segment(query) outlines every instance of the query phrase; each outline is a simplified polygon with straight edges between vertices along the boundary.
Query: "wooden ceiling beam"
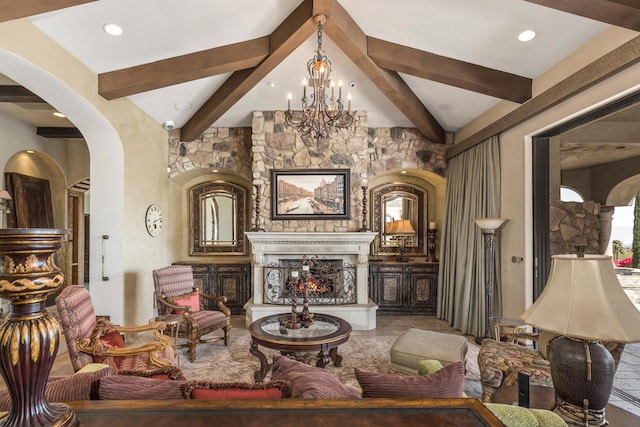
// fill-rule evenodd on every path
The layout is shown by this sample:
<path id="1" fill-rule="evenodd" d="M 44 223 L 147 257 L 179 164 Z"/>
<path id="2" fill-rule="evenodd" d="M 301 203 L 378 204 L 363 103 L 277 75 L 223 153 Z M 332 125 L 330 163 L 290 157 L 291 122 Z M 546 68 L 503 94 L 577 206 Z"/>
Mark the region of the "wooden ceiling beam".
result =
<path id="1" fill-rule="evenodd" d="M 99 92 L 104 98 L 109 100 L 207 77 L 254 67 L 258 65 L 269 53 L 270 38 L 267 36 L 251 40 L 170 58 L 124 69 L 99 74 L 98 79 Z"/>
<path id="2" fill-rule="evenodd" d="M 414 125 L 426 138 L 433 142 L 445 144 L 445 132 L 443 128 L 396 72 L 383 69 L 368 55 L 367 37 L 343 7 L 338 3 L 334 3 L 331 9 L 329 17 L 323 26 L 323 30 L 360 69 Z"/>
<path id="3" fill-rule="evenodd" d="M 191 141 L 197 138 L 239 100 L 245 95 L 282 61 L 315 32 L 317 27 L 311 18 L 314 4 L 313 0 L 305 0 L 286 18 L 270 36 L 270 53 L 260 64 L 253 68 L 234 72 L 223 84 L 185 124 L 181 129 L 181 140 L 186 141 Z"/>
<path id="4" fill-rule="evenodd" d="M 77 128 L 73 127 L 37 127 L 37 135 L 47 138 L 84 138 L 81 132 Z"/>
<path id="5" fill-rule="evenodd" d="M 43 99 L 33 93 L 22 86 L 14 85 L 0 85 L 0 102 L 23 103 L 46 103 Z"/>
<path id="6" fill-rule="evenodd" d="M 533 3 L 587 18 L 636 31 L 640 31 L 640 3 L 636 0 L 525 0 Z"/>
<path id="7" fill-rule="evenodd" d="M 523 103 L 532 98 L 532 79 L 466 62 L 450 58 L 370 37 L 367 37 L 368 54 L 378 66 L 391 71 L 399 72 L 476 92 L 494 97 L 519 103 Z"/>
<path id="8" fill-rule="evenodd" d="M 0 22 L 3 22 L 26 17 L 43 13 L 74 6 L 92 2 L 97 0 L 51 0 L 47 1 L 37 0 L 23 0 L 19 1 L 11 0 L 0 0 Z"/>

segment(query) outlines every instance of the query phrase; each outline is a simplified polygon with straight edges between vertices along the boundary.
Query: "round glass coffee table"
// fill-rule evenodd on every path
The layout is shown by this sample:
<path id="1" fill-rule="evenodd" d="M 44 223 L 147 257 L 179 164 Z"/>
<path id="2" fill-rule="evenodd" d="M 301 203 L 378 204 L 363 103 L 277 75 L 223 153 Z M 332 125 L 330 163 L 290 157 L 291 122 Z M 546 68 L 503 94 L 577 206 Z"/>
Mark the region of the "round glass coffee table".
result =
<path id="1" fill-rule="evenodd" d="M 282 354 L 318 351 L 318 359 L 316 366 L 323 368 L 332 360 L 335 366 L 341 366 L 342 357 L 337 352 L 338 346 L 348 340 L 352 329 L 350 324 L 344 320 L 337 317 L 325 314 L 314 313 L 313 324 L 307 328 L 302 327 L 295 329 L 290 329 L 285 327 L 286 322 L 291 319 L 291 314 L 281 314 L 271 315 L 254 321 L 249 327 L 249 331 L 252 338 L 251 342 L 250 353 L 260 359 L 261 368 L 253 374 L 257 383 L 262 381 L 271 367 L 265 355 L 260 351 L 258 345 L 275 350 L 279 350 Z"/>

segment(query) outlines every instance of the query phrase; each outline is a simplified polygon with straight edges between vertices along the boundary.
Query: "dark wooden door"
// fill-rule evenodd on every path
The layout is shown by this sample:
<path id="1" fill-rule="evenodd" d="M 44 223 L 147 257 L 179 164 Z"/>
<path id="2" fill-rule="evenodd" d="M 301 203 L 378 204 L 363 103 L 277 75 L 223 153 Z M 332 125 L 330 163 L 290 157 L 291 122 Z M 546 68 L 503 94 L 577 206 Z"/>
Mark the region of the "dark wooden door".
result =
<path id="1" fill-rule="evenodd" d="M 9 216 L 9 226 L 13 228 L 54 228 L 52 209 L 50 184 L 48 180 L 15 173 L 5 173 L 5 183 L 7 190 L 13 198 L 11 212 Z"/>

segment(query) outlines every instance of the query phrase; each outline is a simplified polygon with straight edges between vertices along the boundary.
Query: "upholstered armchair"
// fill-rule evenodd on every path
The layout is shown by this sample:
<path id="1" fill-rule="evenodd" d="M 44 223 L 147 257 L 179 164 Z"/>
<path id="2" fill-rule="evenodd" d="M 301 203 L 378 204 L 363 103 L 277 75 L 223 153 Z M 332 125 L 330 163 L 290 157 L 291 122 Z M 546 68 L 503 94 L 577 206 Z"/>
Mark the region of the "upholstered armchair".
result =
<path id="1" fill-rule="evenodd" d="M 74 371 L 76 372 L 86 365 L 96 362 L 108 364 L 116 371 L 144 371 L 173 366 L 175 361 L 174 352 L 170 338 L 164 335 L 166 324 L 162 322 L 154 322 L 146 325 L 129 327 L 113 325 L 105 319 L 97 319 L 89 292 L 84 286 L 74 285 L 69 285 L 55 298 L 59 322 L 68 347 L 68 351 Z M 121 334 L 128 333 L 142 333 L 148 331 L 153 331 L 153 341 L 136 345 L 125 345 Z"/>
<path id="2" fill-rule="evenodd" d="M 156 306 L 160 320 L 163 316 L 180 314 L 176 334 L 177 338 L 186 339 L 186 344 L 180 344 L 179 347 L 188 347 L 188 354 L 191 362 L 196 361 L 196 348 L 198 344 L 214 342 L 224 340 L 224 345 L 228 345 L 229 334 L 231 327 L 231 310 L 224 305 L 227 297 L 221 296 L 213 296 L 202 293 L 194 286 L 193 271 L 191 266 L 185 265 L 173 265 L 152 271 L 155 289 Z M 206 338 L 204 337 L 220 329 L 223 331 L 223 336 L 213 336 Z M 204 305 L 204 301 L 211 301 L 215 303 L 215 309 Z"/>
<path id="3" fill-rule="evenodd" d="M 482 389 L 482 402 L 489 402 L 493 392 L 500 388 L 514 384 L 517 380 L 519 371 L 529 376 L 531 385 L 552 387 L 553 383 L 551 377 L 550 364 L 547 358 L 548 345 L 557 335 L 543 331 L 539 336 L 537 343 L 537 349 L 531 348 L 515 343 L 487 339 L 483 340 L 478 356 L 478 360 Z M 623 343 L 603 343 L 612 355 L 617 369 L 625 344 Z"/>

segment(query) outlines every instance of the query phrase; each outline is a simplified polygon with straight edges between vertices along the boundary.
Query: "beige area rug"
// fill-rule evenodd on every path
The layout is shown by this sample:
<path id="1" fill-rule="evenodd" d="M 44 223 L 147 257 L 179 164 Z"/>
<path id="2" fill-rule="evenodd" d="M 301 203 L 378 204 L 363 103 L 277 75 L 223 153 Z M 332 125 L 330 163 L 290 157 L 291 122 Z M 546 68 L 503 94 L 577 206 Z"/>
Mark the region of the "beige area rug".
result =
<path id="1" fill-rule="evenodd" d="M 231 332 L 230 343 L 226 348 L 222 342 L 200 345 L 197 349 L 196 361 L 192 363 L 188 360 L 186 348 L 178 350 L 178 360 L 180 366 L 188 380 L 205 380 L 217 382 L 254 382 L 254 373 L 260 366 L 258 359 L 249 353 L 250 343 L 250 335 L 246 329 L 234 328 Z M 343 383 L 358 388 L 358 384 L 354 373 L 356 367 L 367 371 L 388 373 L 390 350 L 399 333 L 386 333 L 382 330 L 375 331 L 353 331 L 348 341 L 339 347 L 338 352 L 343 358 L 341 367 L 335 367 L 331 361 L 325 369 L 332 373 Z M 466 363 L 465 391 L 468 396 L 480 398 L 481 390 L 477 360 L 479 347 L 470 337 Z M 443 323 L 444 327 L 440 324 L 433 328 L 441 332 L 460 334 Z M 260 348 L 270 362 L 276 351 L 261 347 Z M 265 379 L 270 378 L 270 372 Z M 311 363 L 315 364 L 315 357 Z"/>

